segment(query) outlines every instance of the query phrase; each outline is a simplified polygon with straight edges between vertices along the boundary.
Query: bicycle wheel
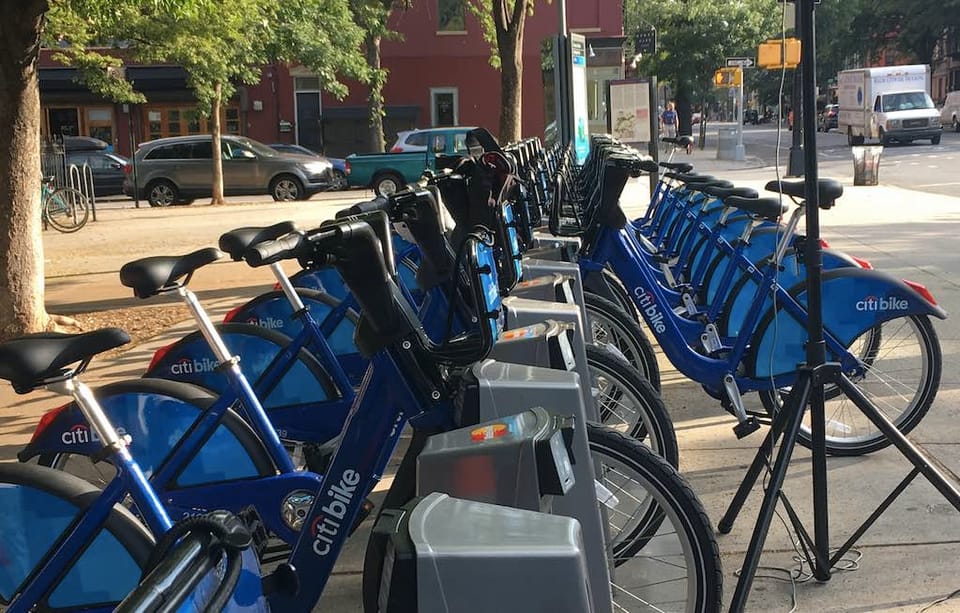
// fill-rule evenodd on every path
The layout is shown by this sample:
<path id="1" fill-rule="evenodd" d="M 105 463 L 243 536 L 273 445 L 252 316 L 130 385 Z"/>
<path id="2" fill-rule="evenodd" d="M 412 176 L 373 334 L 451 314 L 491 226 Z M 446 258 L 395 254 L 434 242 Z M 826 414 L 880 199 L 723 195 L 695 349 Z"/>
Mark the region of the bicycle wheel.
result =
<path id="1" fill-rule="evenodd" d="M 86 224 L 89 214 L 88 199 L 83 193 L 75 189 L 67 187 L 62 187 L 53 191 L 44 202 L 44 214 L 48 222 L 57 230 L 63 233 L 69 233 L 76 232 Z"/>
<path id="2" fill-rule="evenodd" d="M 592 378 L 591 387 L 601 423 L 636 439 L 645 444 L 675 467 L 679 466 L 679 453 L 673 423 L 659 393 L 626 362 L 605 348 L 587 345 L 586 349 L 588 366 Z"/>
<path id="3" fill-rule="evenodd" d="M 611 587 L 615 611 L 678 611 L 697 612 L 718 611 L 721 605 L 722 576 L 719 552 L 710 522 L 697 497 L 679 473 L 665 461 L 644 446 L 616 431 L 588 423 L 588 436 L 596 480 L 608 493 L 606 500 L 597 500 L 609 526 L 608 553 L 611 558 Z"/>
<path id="4" fill-rule="evenodd" d="M 913 315 L 886 321 L 871 328 L 854 340 L 848 350 L 860 358 L 862 372 L 850 378 L 861 392 L 904 433 L 910 432 L 929 410 L 938 390 L 942 369 L 942 353 L 936 332 L 927 316 Z M 825 386 L 826 446 L 828 453 L 840 456 L 854 456 L 867 454 L 888 447 L 890 442 L 835 385 Z M 761 399 L 767 411 L 773 414 L 781 407 L 789 388 L 762 392 Z M 805 416 L 799 437 L 800 444 L 811 447 L 809 416 Z"/>
<path id="5" fill-rule="evenodd" d="M 656 390 L 660 390 L 660 376 L 656 353 L 647 337 L 636 320 L 632 318 L 614 303 L 597 295 L 585 291 L 584 296 L 587 319 L 586 325 L 589 331 L 586 337 L 586 342 L 600 345 L 611 344 Z"/>
<path id="6" fill-rule="evenodd" d="M 0 523 L 0 540 L 3 544 L 4 562 L 0 567 L 0 600 L 11 605 L 10 599 L 16 596 L 16 589 L 41 562 L 50 548 L 73 524 L 77 514 L 91 505 L 100 493 L 98 489 L 67 473 L 30 465 L 5 463 L 0 466 L 0 507 L 3 519 Z M 142 524 L 126 509 L 115 505 L 83 552 L 44 596 L 41 603 L 15 603 L 25 609 L 33 605 L 39 610 L 73 610 L 120 601 L 138 584 L 141 572 L 153 548 L 153 539 Z"/>

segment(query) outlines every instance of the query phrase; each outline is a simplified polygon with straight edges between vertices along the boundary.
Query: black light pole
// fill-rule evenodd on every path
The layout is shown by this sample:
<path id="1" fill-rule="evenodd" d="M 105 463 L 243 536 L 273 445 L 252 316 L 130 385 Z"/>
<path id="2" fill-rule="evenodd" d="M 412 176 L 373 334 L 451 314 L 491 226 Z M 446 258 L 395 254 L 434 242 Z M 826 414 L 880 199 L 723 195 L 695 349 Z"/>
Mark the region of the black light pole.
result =
<path id="1" fill-rule="evenodd" d="M 804 176 L 804 155 L 801 128 L 803 124 L 803 106 L 800 102 L 802 95 L 802 69 L 794 69 L 791 107 L 793 111 L 793 118 L 791 134 L 791 146 L 789 151 L 788 166 L 786 176 L 791 177 Z M 801 1 L 795 0 L 795 34 L 797 38 L 803 39 L 806 31 L 802 25 L 801 10 Z"/>

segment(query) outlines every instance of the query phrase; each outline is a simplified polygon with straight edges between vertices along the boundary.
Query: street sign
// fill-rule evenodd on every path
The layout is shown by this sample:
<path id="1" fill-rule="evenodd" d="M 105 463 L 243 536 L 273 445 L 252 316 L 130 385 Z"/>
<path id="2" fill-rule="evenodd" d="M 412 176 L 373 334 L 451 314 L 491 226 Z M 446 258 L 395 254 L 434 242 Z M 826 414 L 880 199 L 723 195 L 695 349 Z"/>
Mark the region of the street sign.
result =
<path id="1" fill-rule="evenodd" d="M 642 30 L 637 33 L 636 38 L 635 45 L 637 53 L 652 54 L 656 52 L 656 29 L 650 29 L 648 30 Z"/>
<path id="2" fill-rule="evenodd" d="M 755 66 L 755 62 L 753 58 L 747 57 L 730 57 L 726 59 L 726 66 L 731 67 L 750 68 Z"/>

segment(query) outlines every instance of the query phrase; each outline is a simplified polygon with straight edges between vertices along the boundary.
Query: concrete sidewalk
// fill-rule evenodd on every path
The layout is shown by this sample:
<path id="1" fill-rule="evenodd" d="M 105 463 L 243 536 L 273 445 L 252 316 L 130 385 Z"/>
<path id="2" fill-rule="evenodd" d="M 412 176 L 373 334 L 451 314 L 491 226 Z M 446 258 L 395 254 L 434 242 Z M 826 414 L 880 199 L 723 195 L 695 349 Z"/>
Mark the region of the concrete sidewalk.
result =
<path id="1" fill-rule="evenodd" d="M 795 593 L 798 611 L 915 611 L 960 587 L 955 573 L 960 555 L 960 515 L 920 478 L 864 537 L 857 548 L 862 556 L 828 583 L 792 584 L 783 571 L 764 570 L 754 584 L 749 611 L 789 611 Z M 328 218 L 342 203 L 364 199 L 363 192 L 352 192 L 344 200 L 277 205 L 104 212 L 99 231 L 86 236 L 97 257 L 76 257 L 63 236 L 47 235 L 48 270 L 72 271 L 48 281 L 48 306 L 51 311 L 72 312 L 137 304 L 116 281 L 120 263 L 130 258 L 164 252 L 181 253 L 214 243 L 219 231 L 243 225 L 266 225 L 292 216 L 306 224 Z M 872 261 L 877 268 L 925 284 L 948 311 L 960 312 L 960 258 L 954 245 L 960 214 L 960 198 L 936 196 L 889 187 L 852 188 L 852 161 L 846 172 L 839 164 L 822 168 L 819 174 L 839 179 L 848 187 L 835 208 L 822 212 L 823 236 L 833 245 Z M 675 421 L 682 457 L 682 469 L 715 522 L 720 518 L 762 437 L 761 433 L 738 441 L 730 430 L 735 421 L 693 383 L 662 362 L 665 401 Z M 841 543 L 910 469 L 895 451 L 886 450 L 863 458 L 836 458 L 829 460 L 831 533 L 835 546 Z M 939 396 L 916 431 L 916 439 L 954 470 L 960 469 L 960 401 L 960 330 L 954 318 L 934 323 L 943 349 L 944 366 Z M 249 299 L 270 283 L 259 271 L 255 276 L 241 264 L 218 264 L 198 273 L 195 284 L 213 311 L 218 314 Z M 0 457 L 10 460 L 28 439 L 43 411 L 63 403 L 43 391 L 23 398 L 2 385 L 0 399 L 9 413 L 0 430 Z M 332 612 L 359 611 L 360 575 L 369 520 L 350 542 L 317 610 Z M 93 384 L 140 375 L 154 350 L 194 329 L 187 321 L 113 359 L 95 360 L 85 380 Z M 716 161 L 710 149 L 677 156 L 676 160 L 691 160 L 699 171 L 760 188 L 777 174 L 754 160 L 743 162 Z M 718 536 L 724 560 L 726 600 L 731 596 L 759 503 L 760 492 L 755 490 L 732 534 Z M 812 526 L 809 453 L 797 450 L 785 489 L 798 513 Z M 778 569 L 795 569 L 793 540 L 779 520 L 774 521 L 761 564 Z M 624 203 L 644 203 L 645 183 L 638 179 L 624 198 Z M 960 611 L 959 599 L 935 606 L 930 611 Z"/>

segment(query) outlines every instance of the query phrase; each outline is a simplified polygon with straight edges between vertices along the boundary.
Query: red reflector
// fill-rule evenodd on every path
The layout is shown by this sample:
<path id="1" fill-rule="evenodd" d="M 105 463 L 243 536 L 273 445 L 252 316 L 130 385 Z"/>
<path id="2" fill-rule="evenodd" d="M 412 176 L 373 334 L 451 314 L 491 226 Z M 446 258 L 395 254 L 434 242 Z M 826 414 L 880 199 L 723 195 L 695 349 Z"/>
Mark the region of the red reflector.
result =
<path id="1" fill-rule="evenodd" d="M 46 412 L 41 418 L 31 438 L 31 443 L 38 439 L 56 419 L 61 413 L 69 407 L 71 403 L 68 403 Z"/>
<path id="2" fill-rule="evenodd" d="M 235 320 L 238 313 L 246 305 L 241 305 L 230 310 L 226 313 L 223 319 L 224 323 L 230 322 Z"/>
<path id="3" fill-rule="evenodd" d="M 349 175 L 350 173 L 351 175 L 351 165 L 349 161 L 346 161 L 344 164 L 345 168 L 344 169 L 345 174 Z"/>
<path id="4" fill-rule="evenodd" d="M 278 282 L 276 282 L 273 287 L 274 292 L 275 291 L 278 291 L 282 289 L 282 287 L 280 283 Z"/>
<path id="5" fill-rule="evenodd" d="M 403 152 L 403 149 L 397 145 L 390 150 L 391 153 L 398 153 Z"/>
<path id="6" fill-rule="evenodd" d="M 923 285 L 918 283 L 907 280 L 903 280 L 907 285 L 916 291 L 926 300 L 933 305 L 937 305 L 936 301 L 929 290 Z"/>
<path id="7" fill-rule="evenodd" d="M 171 350 L 175 343 L 162 347 L 156 351 L 151 360 L 147 370 L 149 371 L 153 369 L 167 354 Z"/>
<path id="8" fill-rule="evenodd" d="M 860 267 L 864 269 L 868 269 L 872 270 L 873 268 L 872 264 L 867 260 L 854 256 L 850 256 Z"/>
<path id="9" fill-rule="evenodd" d="M 824 239 L 820 237 L 819 242 L 821 246 L 821 247 L 825 249 L 830 247 L 829 243 Z"/>

